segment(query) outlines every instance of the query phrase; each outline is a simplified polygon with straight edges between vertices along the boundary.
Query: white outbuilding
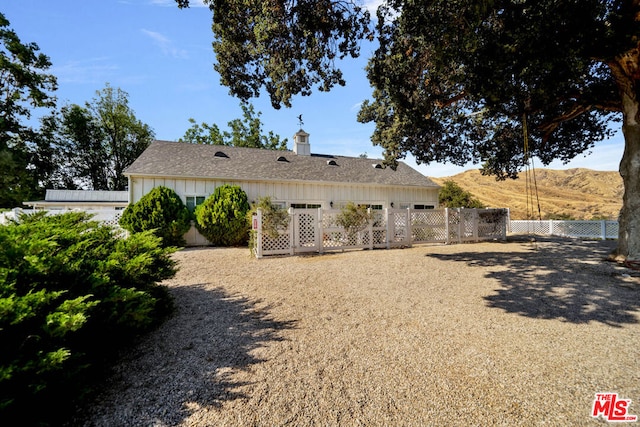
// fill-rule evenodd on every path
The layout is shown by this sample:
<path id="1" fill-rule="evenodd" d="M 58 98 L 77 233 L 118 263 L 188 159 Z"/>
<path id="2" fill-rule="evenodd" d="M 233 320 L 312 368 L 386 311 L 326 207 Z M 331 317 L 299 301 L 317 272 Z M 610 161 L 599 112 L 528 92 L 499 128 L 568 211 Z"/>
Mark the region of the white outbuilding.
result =
<path id="1" fill-rule="evenodd" d="M 373 209 L 396 208 L 433 209 L 438 207 L 438 191 L 440 187 L 427 177 L 404 163 L 400 162 L 396 170 L 384 166 L 382 160 L 311 153 L 308 133 L 301 130 L 294 135 L 294 150 L 274 150 L 162 141 L 154 141 L 125 172 L 129 180 L 129 202 L 134 203 L 156 186 L 165 186 L 174 190 L 192 210 L 201 203 L 219 186 L 227 184 L 240 186 L 247 194 L 250 202 L 269 195 L 273 203 L 285 208 L 340 208 L 348 202 L 369 206 Z"/>

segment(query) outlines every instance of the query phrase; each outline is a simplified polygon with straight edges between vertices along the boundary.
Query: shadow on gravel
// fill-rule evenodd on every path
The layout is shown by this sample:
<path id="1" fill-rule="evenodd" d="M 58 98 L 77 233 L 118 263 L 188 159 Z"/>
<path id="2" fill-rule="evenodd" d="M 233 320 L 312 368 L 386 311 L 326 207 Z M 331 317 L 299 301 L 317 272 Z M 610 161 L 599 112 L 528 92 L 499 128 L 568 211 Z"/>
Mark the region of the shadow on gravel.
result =
<path id="1" fill-rule="evenodd" d="M 251 352 L 271 342 L 282 340 L 281 330 L 295 328 L 296 321 L 276 321 L 269 315 L 270 308 L 242 297 L 227 294 L 223 289 L 207 289 L 202 285 L 171 287 L 177 309 L 173 317 L 136 347 L 115 367 L 103 393 L 97 396 L 89 408 L 79 409 L 84 415 L 75 420 L 72 424 L 99 425 L 157 425 L 177 425 L 191 414 L 200 406 L 220 407 L 224 402 L 245 397 L 242 390 L 246 383 L 234 381 L 233 372 L 247 369 L 263 361 Z"/>
<path id="2" fill-rule="evenodd" d="M 427 255 L 444 261 L 463 262 L 472 267 L 487 268 L 486 277 L 496 279 L 501 285 L 493 295 L 484 297 L 488 307 L 497 308 L 531 318 L 554 319 L 574 323 L 600 322 L 615 327 L 637 323 L 640 307 L 640 288 L 637 277 L 625 278 L 623 274 L 639 275 L 631 270 L 617 268 L 616 264 L 604 260 L 614 247 L 611 242 L 586 241 L 566 239 L 538 238 L 536 243 L 527 243 L 531 249 L 527 252 L 509 252 L 507 242 L 501 252 L 461 252 L 453 254 L 433 254 Z M 497 267 L 507 269 L 498 272 Z"/>

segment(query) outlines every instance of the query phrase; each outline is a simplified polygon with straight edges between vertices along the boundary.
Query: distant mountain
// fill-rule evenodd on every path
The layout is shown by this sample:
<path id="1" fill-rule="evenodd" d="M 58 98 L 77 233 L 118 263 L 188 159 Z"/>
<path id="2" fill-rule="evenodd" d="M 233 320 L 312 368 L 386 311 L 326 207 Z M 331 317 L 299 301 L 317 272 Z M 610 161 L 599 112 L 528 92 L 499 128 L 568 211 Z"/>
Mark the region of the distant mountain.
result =
<path id="1" fill-rule="evenodd" d="M 527 219 L 527 212 L 533 212 L 534 218 L 538 219 L 538 199 L 541 213 L 543 219 L 555 218 L 586 219 L 617 219 L 622 204 L 623 190 L 622 179 L 618 172 L 606 172 L 580 168 L 564 170 L 535 169 L 535 183 L 537 183 L 537 199 L 536 196 L 533 173 L 529 173 L 529 187 L 524 171 L 517 180 L 496 181 L 494 177 L 481 175 L 478 170 L 471 170 L 449 177 L 431 179 L 440 184 L 450 179 L 472 194 L 487 206 L 511 208 L 511 219 Z M 531 189 L 528 198 L 527 188 Z"/>

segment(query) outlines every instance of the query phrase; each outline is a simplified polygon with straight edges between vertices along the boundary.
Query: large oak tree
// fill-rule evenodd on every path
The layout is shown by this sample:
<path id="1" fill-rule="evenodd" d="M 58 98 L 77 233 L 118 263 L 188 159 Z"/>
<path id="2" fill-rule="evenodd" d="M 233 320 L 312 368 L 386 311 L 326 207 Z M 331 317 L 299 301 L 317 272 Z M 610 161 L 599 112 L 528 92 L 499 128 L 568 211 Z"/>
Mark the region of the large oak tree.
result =
<path id="1" fill-rule="evenodd" d="M 387 0 L 378 9 L 375 32 L 379 45 L 366 70 L 373 89 L 373 100 L 364 103 L 358 120 L 377 124 L 372 140 L 383 147 L 390 165 L 410 151 L 420 162 L 445 161 L 461 165 L 471 160 L 483 163 L 483 171 L 503 178 L 516 176 L 531 156 L 538 156 L 544 165 L 557 158 L 566 162 L 612 134 L 611 123 L 621 119 L 626 148 L 620 166 L 625 188 L 617 254 L 627 259 L 640 259 L 640 102 L 639 98 L 640 64 L 640 0 Z M 289 106 L 292 94 L 308 95 L 314 86 L 323 91 L 344 82 L 334 59 L 358 55 L 358 40 L 371 37 L 368 14 L 356 1 L 342 0 L 204 0 L 213 12 L 214 49 L 217 57 L 216 69 L 232 93 L 245 101 L 266 89 L 274 107 Z M 188 0 L 176 0 L 180 7 L 188 6 Z"/>

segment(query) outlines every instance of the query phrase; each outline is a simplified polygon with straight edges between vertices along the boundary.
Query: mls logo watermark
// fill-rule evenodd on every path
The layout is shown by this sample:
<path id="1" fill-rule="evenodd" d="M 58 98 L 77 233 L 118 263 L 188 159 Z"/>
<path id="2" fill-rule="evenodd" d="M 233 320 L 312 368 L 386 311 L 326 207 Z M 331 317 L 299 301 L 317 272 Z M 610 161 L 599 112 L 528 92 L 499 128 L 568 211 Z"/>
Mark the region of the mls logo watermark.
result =
<path id="1" fill-rule="evenodd" d="M 633 415 L 627 414 L 631 403 L 631 399 L 625 399 L 619 398 L 617 393 L 604 392 L 606 393 L 596 393 L 592 408 L 591 416 L 595 418 L 602 416 L 607 422 L 633 422 L 637 421 L 637 415 Z"/>

